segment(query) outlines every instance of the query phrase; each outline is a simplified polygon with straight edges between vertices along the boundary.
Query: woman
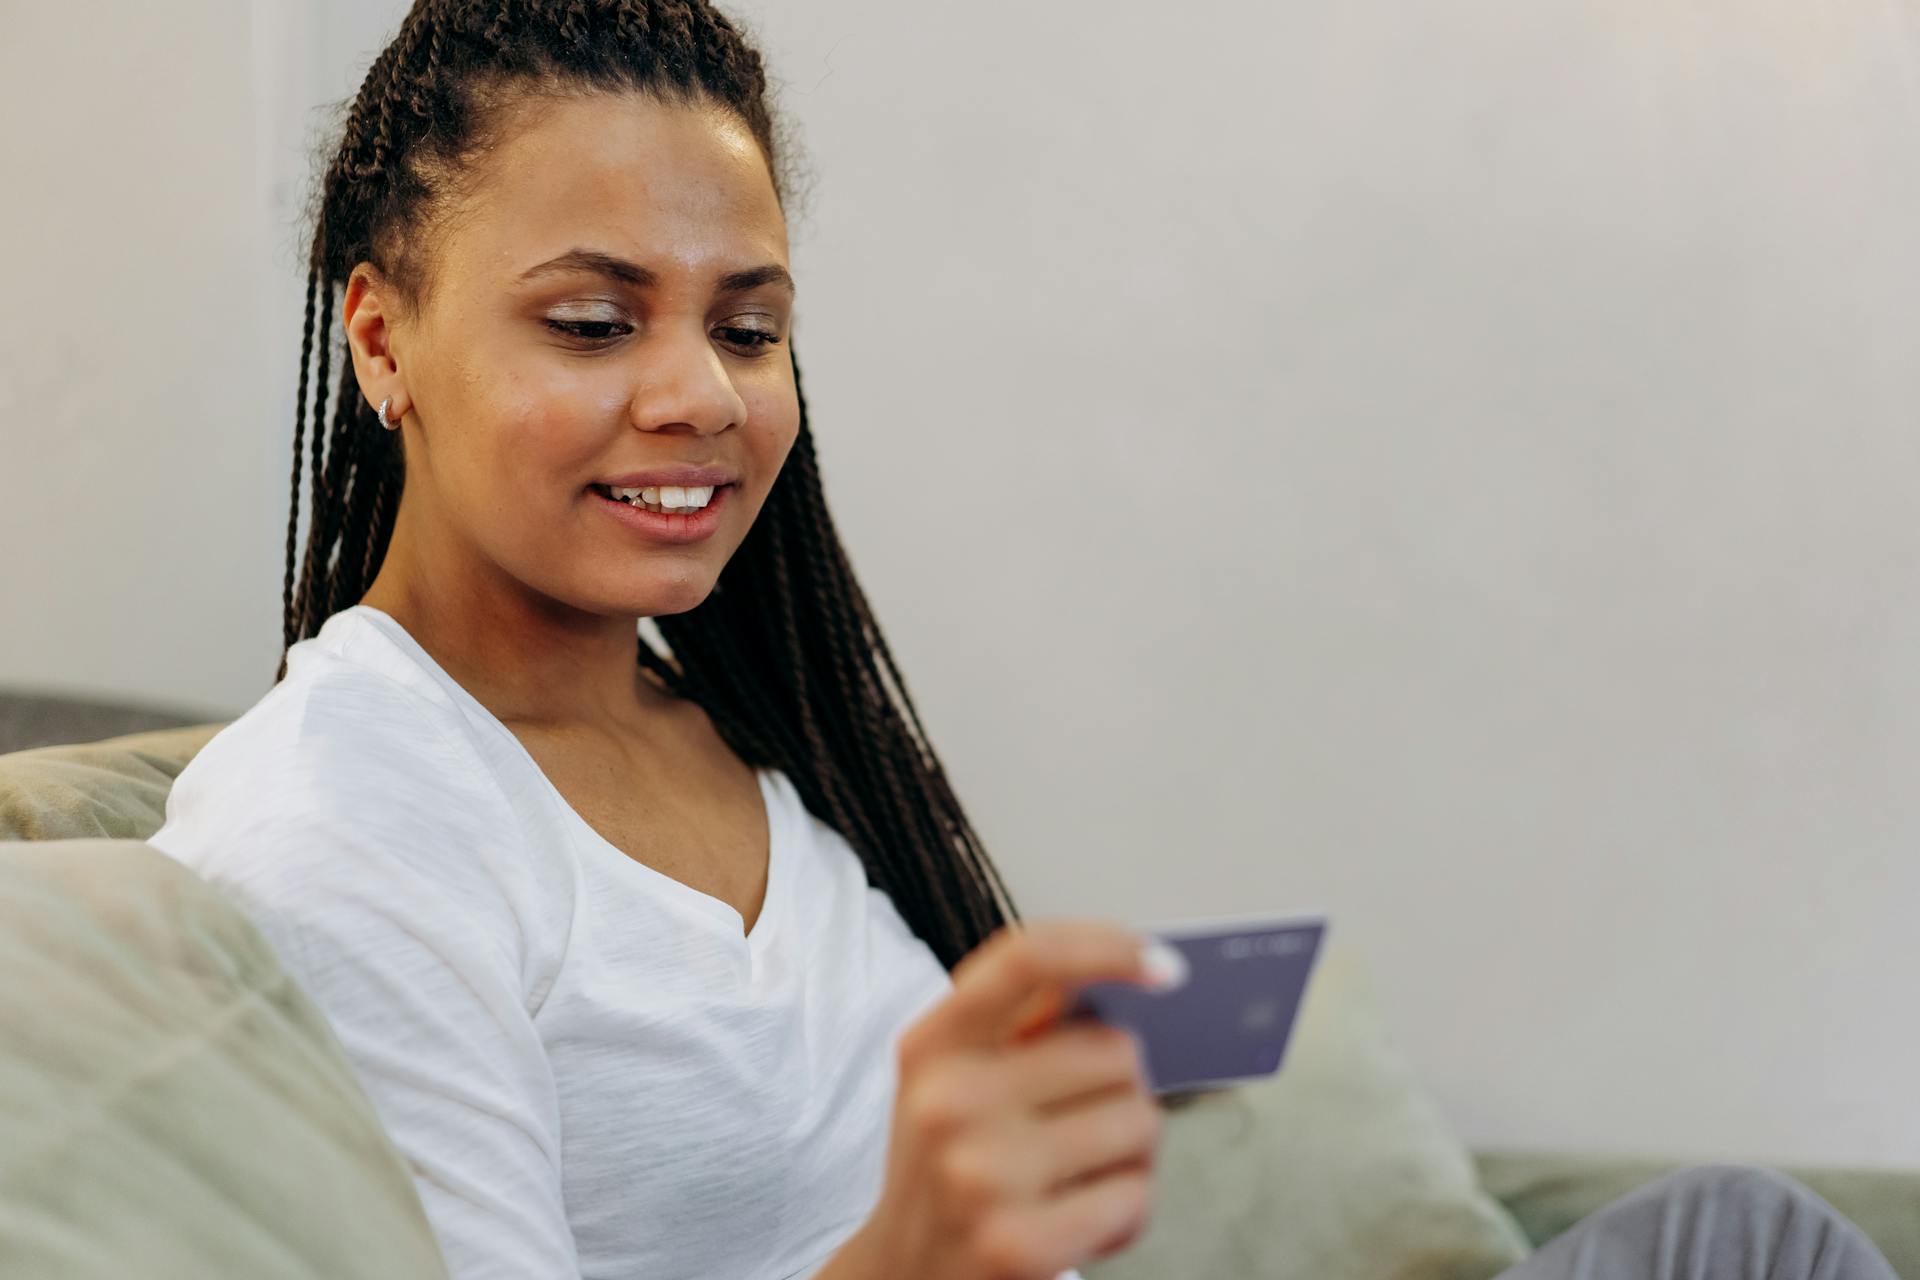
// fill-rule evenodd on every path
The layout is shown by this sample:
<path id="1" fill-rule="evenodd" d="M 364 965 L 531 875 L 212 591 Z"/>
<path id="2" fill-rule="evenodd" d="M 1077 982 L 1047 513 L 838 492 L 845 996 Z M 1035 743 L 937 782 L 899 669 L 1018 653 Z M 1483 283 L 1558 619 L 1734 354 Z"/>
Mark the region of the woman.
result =
<path id="1" fill-rule="evenodd" d="M 1022 925 L 943 775 L 828 518 L 799 390 L 779 146 L 760 58 L 724 16 L 688 0 L 419 2 L 367 74 L 323 181 L 313 236 L 288 533 L 282 678 L 180 775 L 155 844 L 238 895 L 331 1022 L 409 1165 L 453 1276 L 1048 1278 L 1125 1247 L 1145 1225 L 1161 1121 L 1126 1033 L 1056 1020 L 1073 987 L 1097 979 L 1151 980 L 1136 935 L 1102 919 Z M 326 418 L 337 297 L 347 350 Z M 304 463 L 309 520 L 298 542 Z"/>

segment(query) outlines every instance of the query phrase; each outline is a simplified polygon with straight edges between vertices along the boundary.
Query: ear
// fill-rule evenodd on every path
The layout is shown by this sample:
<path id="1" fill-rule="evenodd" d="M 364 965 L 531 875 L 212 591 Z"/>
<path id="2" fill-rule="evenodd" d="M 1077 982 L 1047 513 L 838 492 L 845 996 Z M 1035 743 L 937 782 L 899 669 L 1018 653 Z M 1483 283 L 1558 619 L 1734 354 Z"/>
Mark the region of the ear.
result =
<path id="1" fill-rule="evenodd" d="M 342 308 L 343 324 L 359 387 L 372 406 L 391 396 L 387 420 L 399 424 L 411 405 L 395 340 L 394 320 L 399 303 L 394 288 L 371 262 L 357 263 L 349 277 Z"/>

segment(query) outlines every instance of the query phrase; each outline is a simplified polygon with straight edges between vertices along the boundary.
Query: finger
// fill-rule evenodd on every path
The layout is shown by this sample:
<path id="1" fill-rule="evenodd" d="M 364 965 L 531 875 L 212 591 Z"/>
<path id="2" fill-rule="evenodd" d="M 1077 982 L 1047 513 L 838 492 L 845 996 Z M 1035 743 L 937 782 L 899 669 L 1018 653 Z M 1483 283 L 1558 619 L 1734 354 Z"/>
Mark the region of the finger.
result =
<path id="1" fill-rule="evenodd" d="M 1008 1117 L 977 1126 L 943 1152 L 938 1167 L 942 1191 L 952 1200 L 1044 1201 L 1102 1176 L 1131 1170 L 1152 1172 L 1164 1123 L 1157 1107 L 1137 1094 L 1118 1094 L 1051 1115 L 1037 1122 L 1028 1117 Z"/>
<path id="2" fill-rule="evenodd" d="M 1041 1136 L 1035 1145 L 1043 1153 L 1045 1189 L 1051 1192 L 1063 1191 L 1084 1180 L 1122 1166 L 1130 1168 L 1150 1168 L 1161 1138 L 1163 1119 L 1158 1108 L 1138 1093 L 1113 1095 L 1050 1116 L 1041 1122 Z"/>
<path id="3" fill-rule="evenodd" d="M 1121 1228 L 1095 1246 L 1088 1261 L 1103 1259 L 1133 1246 L 1144 1234 L 1151 1216 L 1149 1196 L 1149 1208 L 1129 1221 Z M 1143 1167 L 1151 1180 L 1150 1164 Z"/>
<path id="4" fill-rule="evenodd" d="M 1041 1112 L 1089 1095 L 1121 1088 L 1146 1090 L 1146 1073 L 1139 1042 L 1131 1031 L 1094 1022 L 1061 1024 L 1003 1052 L 1003 1065 L 1011 1080 L 1008 1093 L 1014 1102 Z"/>
<path id="5" fill-rule="evenodd" d="M 983 1224 L 976 1242 L 976 1254 L 996 1275 L 1052 1275 L 1079 1264 L 1105 1243 L 1142 1222 L 1151 1211 L 1151 1176 L 1143 1170 L 1127 1169 L 1077 1185 L 1048 1200 L 1007 1207 Z"/>
<path id="6" fill-rule="evenodd" d="M 953 991 L 927 1015 L 925 1034 L 938 1043 L 994 1047 L 1031 1028 L 1075 988 L 1086 983 L 1109 980 L 1150 981 L 1141 957 L 1145 937 L 1123 926 L 1103 919 L 1074 919 L 1005 926 L 963 958 L 951 973 Z"/>
<path id="7" fill-rule="evenodd" d="M 1062 988 L 1050 986 L 1033 992 L 1021 1003 L 1012 1018 L 1011 1039 L 1016 1042 L 1024 1041 L 1045 1033 L 1060 1017 L 1069 1001 L 1069 992 Z"/>

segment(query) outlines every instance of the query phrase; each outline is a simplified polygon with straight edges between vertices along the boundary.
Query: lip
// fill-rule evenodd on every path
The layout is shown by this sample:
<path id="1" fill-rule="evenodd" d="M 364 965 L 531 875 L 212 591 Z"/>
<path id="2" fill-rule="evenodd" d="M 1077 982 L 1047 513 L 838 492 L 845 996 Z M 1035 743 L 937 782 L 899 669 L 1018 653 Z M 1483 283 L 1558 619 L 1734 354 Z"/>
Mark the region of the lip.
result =
<path id="1" fill-rule="evenodd" d="M 666 486 L 716 486 L 737 484 L 740 476 L 731 469 L 721 466 L 670 465 L 598 478 L 592 483 L 619 488 L 636 488 Z"/>
<path id="2" fill-rule="evenodd" d="M 699 542 L 711 536 L 720 526 L 721 512 L 730 502 L 734 484 L 722 482 L 717 484 L 708 505 L 697 512 L 671 514 L 654 512 L 600 494 L 592 488 L 586 490 L 588 500 L 631 531 L 658 542 L 681 545 Z M 637 482 L 620 478 L 615 483 L 622 487 L 635 487 Z"/>

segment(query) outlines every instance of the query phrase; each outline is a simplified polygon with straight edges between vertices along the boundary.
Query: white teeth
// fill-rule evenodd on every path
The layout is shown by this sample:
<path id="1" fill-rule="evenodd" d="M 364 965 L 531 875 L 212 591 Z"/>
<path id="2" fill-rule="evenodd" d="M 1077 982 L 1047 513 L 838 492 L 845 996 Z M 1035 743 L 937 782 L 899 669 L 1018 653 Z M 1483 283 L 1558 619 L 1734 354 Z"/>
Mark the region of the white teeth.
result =
<path id="1" fill-rule="evenodd" d="M 615 499 L 656 511 L 693 511 L 708 506 L 717 486 L 666 486 L 638 488 L 609 486 L 608 493 Z"/>

